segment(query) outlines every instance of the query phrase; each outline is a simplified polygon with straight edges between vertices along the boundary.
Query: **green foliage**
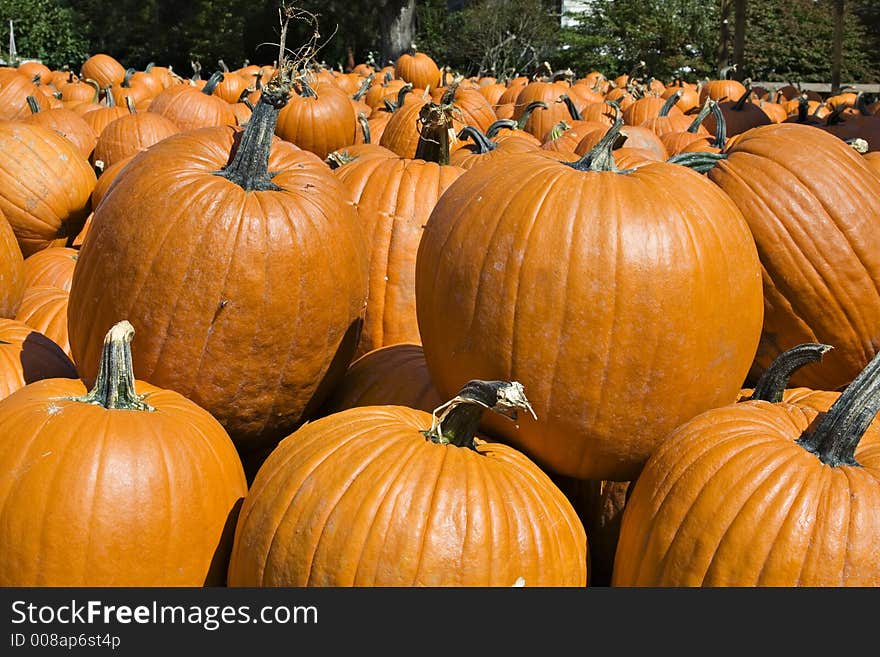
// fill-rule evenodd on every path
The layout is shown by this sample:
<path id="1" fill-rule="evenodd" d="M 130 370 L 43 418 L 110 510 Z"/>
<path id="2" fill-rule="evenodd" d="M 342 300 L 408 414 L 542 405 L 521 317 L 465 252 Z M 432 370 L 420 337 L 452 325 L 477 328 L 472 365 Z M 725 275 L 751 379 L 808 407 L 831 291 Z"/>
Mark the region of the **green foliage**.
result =
<path id="1" fill-rule="evenodd" d="M 662 79 L 677 77 L 692 79 L 714 74 L 714 61 L 718 35 L 718 3 L 689 0 L 593 0 L 590 11 L 572 17 L 579 22 L 576 27 L 565 30 L 563 40 L 568 47 L 561 51 L 560 61 L 582 74 L 596 69 L 611 78 L 628 72 L 643 60 L 647 74 Z"/>
<path id="2" fill-rule="evenodd" d="M 755 2 L 749 3 L 744 61 L 745 73 L 753 79 L 774 81 L 826 82 L 831 79 L 832 42 L 834 22 L 832 0 L 773 0 L 763 3 Z M 878 52 L 874 50 L 872 63 L 871 52 L 867 47 L 867 30 L 847 2 L 841 73 L 842 82 L 871 82 L 880 79 Z"/>
<path id="3" fill-rule="evenodd" d="M 19 58 L 37 58 L 51 68 L 60 68 L 66 64 L 77 68 L 84 61 L 88 48 L 88 40 L 78 31 L 76 16 L 70 8 L 62 6 L 55 0 L 0 0 L 0 49 L 3 59 L 7 59 L 7 52 L 9 41 L 9 18 L 14 21 L 15 42 Z"/>
<path id="4" fill-rule="evenodd" d="M 558 19 L 548 9 L 547 3 L 540 0 L 481 0 L 471 3 L 459 12 L 445 12 L 446 3 L 434 1 L 419 3 L 418 17 L 420 49 L 430 53 L 438 61 L 466 75 L 488 75 L 499 76 L 517 73 L 531 74 L 546 60 L 554 61 L 558 49 L 559 29 Z"/>

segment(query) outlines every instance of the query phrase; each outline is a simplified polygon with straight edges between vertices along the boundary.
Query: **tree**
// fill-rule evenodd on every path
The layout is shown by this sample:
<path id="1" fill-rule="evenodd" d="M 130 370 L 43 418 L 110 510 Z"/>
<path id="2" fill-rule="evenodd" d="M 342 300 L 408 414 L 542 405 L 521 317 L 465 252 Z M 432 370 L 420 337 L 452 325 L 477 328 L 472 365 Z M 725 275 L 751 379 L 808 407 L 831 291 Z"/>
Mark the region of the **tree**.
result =
<path id="1" fill-rule="evenodd" d="M 460 11 L 446 12 L 446 2 L 426 2 L 419 6 L 419 35 L 422 48 L 443 63 L 464 74 L 501 76 L 516 73 L 530 74 L 546 60 L 558 61 L 560 29 L 558 19 L 542 0 L 481 0 L 471 3 Z"/>
<path id="2" fill-rule="evenodd" d="M 588 10 L 576 16 L 579 25 L 565 36 L 572 68 L 583 72 L 597 70 L 610 77 L 631 71 L 640 61 L 644 61 L 647 73 L 661 79 L 676 77 L 692 78 L 715 75 L 720 18 L 718 2 L 708 3 L 695 0 L 593 0 Z"/>
<path id="3" fill-rule="evenodd" d="M 0 41 L 4 47 L 9 41 L 9 20 L 13 19 L 16 45 L 19 57 L 38 59 L 51 68 L 60 68 L 68 64 L 74 71 L 85 60 L 88 49 L 88 42 L 78 30 L 75 13 L 69 8 L 63 6 L 54 0 L 0 0 Z"/>

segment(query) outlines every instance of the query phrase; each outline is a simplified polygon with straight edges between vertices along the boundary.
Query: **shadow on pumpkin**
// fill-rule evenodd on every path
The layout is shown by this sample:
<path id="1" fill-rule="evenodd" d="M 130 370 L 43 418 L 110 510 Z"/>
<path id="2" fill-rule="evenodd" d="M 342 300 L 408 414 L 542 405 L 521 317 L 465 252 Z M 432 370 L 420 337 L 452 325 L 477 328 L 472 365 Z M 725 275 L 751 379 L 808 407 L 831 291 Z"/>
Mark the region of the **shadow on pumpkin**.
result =
<path id="1" fill-rule="evenodd" d="M 22 343 L 20 358 L 25 385 L 47 378 L 66 378 L 77 379 L 79 376 L 73 363 L 58 344 L 46 336 L 36 331 L 31 331 Z"/>
<path id="2" fill-rule="evenodd" d="M 227 571 L 232 549 L 235 530 L 238 518 L 244 500 L 243 496 L 237 500 L 230 511 L 226 521 L 204 582 L 205 587 L 222 587 L 226 586 Z"/>

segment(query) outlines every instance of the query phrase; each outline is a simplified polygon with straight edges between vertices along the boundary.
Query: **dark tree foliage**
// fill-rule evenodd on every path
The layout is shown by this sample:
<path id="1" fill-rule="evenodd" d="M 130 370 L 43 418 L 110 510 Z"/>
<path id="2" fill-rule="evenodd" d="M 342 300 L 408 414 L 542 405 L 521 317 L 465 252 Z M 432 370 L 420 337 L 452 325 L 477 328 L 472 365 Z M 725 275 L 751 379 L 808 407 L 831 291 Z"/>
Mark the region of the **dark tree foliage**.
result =
<path id="1" fill-rule="evenodd" d="M 571 18 L 579 22 L 560 27 L 560 0 L 376 0 L 299 0 L 294 4 L 317 15 L 321 34 L 318 61 L 342 70 L 349 61 L 382 64 L 394 59 L 410 40 L 440 63 L 465 74 L 529 74 L 546 61 L 555 70 L 570 67 L 580 75 L 596 69 L 611 77 L 630 71 L 637 62 L 645 61 L 645 73 L 665 80 L 677 76 L 692 80 L 717 75 L 719 51 L 733 58 L 733 29 L 728 29 L 727 49 L 721 47 L 720 0 L 591 0 L 589 11 Z M 66 65 L 76 71 L 89 53 L 109 52 L 128 67 L 142 68 L 150 62 L 171 66 L 181 75 L 190 76 L 192 60 L 200 61 L 204 78 L 218 68 L 221 57 L 231 69 L 246 63 L 271 64 L 277 57 L 279 0 L 116 0 L 113 4 L 96 0 L 0 0 L 0 54 L 6 50 L 9 17 L 15 19 L 17 47 L 22 56 L 39 58 L 54 68 Z M 830 81 L 833 22 L 833 0 L 748 0 L 742 74 L 755 80 Z M 880 80 L 880 0 L 845 0 L 846 20 L 842 70 L 842 82 L 875 82 Z M 290 44 L 308 39 L 304 25 L 291 25 Z"/>

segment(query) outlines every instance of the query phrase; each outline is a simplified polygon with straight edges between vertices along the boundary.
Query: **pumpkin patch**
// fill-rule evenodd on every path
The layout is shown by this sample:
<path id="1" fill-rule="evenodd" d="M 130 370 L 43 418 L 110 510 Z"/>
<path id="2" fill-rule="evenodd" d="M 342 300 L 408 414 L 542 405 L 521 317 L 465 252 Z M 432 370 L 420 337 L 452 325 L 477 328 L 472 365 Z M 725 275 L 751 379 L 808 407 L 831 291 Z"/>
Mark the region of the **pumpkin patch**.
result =
<path id="1" fill-rule="evenodd" d="M 880 586 L 880 210 L 880 94 L 834 85 L 833 93 L 746 75 L 731 64 L 702 79 L 683 66 L 668 76 L 660 60 L 608 67 L 474 62 L 470 70 L 431 42 L 325 62 L 315 16 L 284 5 L 279 42 L 256 53 L 258 62 L 192 55 L 185 77 L 176 61 L 149 63 L 101 49 L 63 67 L 32 60 L 0 68 L 0 586 L 226 587 L 793 587 Z M 290 20 L 304 21 L 312 37 L 291 45 Z"/>

